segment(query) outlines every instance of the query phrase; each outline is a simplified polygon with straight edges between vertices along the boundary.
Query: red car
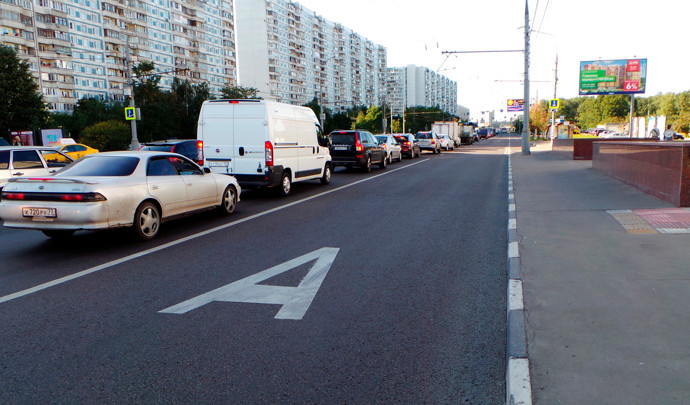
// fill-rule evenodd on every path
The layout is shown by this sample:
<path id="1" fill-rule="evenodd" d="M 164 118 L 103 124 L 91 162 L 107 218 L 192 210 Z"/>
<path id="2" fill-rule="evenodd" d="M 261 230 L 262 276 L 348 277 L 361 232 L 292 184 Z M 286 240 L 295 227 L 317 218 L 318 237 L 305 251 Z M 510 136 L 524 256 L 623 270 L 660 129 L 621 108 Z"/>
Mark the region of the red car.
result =
<path id="1" fill-rule="evenodd" d="M 421 152 L 418 142 L 413 134 L 408 133 L 404 134 L 392 134 L 401 147 L 401 151 L 403 155 L 412 158 L 419 157 Z"/>

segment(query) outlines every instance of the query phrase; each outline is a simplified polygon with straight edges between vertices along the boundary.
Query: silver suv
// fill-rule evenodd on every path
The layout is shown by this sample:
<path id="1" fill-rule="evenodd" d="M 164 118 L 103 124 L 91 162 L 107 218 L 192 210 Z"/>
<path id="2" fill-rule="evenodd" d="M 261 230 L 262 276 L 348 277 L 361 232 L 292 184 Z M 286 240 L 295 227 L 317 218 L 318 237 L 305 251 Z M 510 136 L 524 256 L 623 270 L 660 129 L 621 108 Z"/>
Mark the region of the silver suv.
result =
<path id="1" fill-rule="evenodd" d="M 431 150 L 434 154 L 441 153 L 441 142 L 436 133 L 429 131 L 421 131 L 416 134 L 416 138 L 420 147 L 420 150 Z"/>

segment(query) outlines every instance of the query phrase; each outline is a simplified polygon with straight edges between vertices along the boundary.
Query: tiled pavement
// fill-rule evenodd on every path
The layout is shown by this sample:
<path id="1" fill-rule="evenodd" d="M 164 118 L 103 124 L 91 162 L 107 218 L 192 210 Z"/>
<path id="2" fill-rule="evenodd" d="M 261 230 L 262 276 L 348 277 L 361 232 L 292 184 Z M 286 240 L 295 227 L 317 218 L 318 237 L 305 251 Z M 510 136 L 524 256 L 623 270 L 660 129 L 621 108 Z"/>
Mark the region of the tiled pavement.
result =
<path id="1" fill-rule="evenodd" d="M 690 209 L 686 208 L 665 208 L 661 209 L 616 210 L 607 210 L 623 227 L 629 234 L 651 234 L 664 233 L 668 234 L 677 233 L 690 233 Z"/>

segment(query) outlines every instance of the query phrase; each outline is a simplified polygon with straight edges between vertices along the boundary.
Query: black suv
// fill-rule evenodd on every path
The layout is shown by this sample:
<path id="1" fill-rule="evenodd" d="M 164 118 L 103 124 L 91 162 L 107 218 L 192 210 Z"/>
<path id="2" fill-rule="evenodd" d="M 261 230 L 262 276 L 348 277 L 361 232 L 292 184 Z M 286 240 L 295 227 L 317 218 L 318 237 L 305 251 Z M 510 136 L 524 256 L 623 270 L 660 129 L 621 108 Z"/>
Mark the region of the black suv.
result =
<path id="1" fill-rule="evenodd" d="M 163 140 L 143 143 L 139 150 L 169 152 L 181 154 L 196 162 L 199 166 L 203 166 L 204 157 L 203 156 L 203 142 L 201 141 L 189 139 L 172 139 L 168 140 Z"/>
<path id="2" fill-rule="evenodd" d="M 360 167 L 366 172 L 370 172 L 372 164 L 379 164 L 380 168 L 386 168 L 387 165 L 386 152 L 379 142 L 370 132 L 359 130 L 337 130 L 330 133 L 329 137 L 331 141 L 330 152 L 333 166 L 341 165 L 350 168 L 354 166 Z"/>

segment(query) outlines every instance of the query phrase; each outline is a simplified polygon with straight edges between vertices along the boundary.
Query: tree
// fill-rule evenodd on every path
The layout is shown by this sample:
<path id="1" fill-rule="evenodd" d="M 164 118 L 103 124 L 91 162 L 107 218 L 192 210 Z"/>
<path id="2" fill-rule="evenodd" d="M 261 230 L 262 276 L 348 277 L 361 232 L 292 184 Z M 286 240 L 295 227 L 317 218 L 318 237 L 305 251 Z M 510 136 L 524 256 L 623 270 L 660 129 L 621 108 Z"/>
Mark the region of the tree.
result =
<path id="1" fill-rule="evenodd" d="M 48 115 L 42 96 L 39 92 L 38 86 L 33 79 L 30 72 L 28 62 L 17 57 L 16 53 L 13 49 L 0 44 L 0 112 L 0 136 L 9 136 L 9 131 L 30 130 L 37 131 L 46 120 Z"/>
<path id="2" fill-rule="evenodd" d="M 232 86 L 226 86 L 221 90 L 222 97 L 226 99 L 261 99 L 261 97 L 258 97 L 258 89 L 252 87 Z"/>
<path id="3" fill-rule="evenodd" d="M 82 142 L 98 149 L 101 151 L 125 150 L 129 149 L 129 145 L 131 140 L 131 135 L 130 126 L 121 121 L 111 120 L 95 124 L 84 129 L 81 140 Z"/>
<path id="4" fill-rule="evenodd" d="M 197 126 L 200 110 L 203 102 L 212 98 L 209 87 L 207 83 L 192 84 L 187 80 L 182 81 L 177 77 L 173 79 L 172 88 L 172 92 L 175 96 L 175 100 L 179 107 L 180 116 L 177 117 L 179 129 L 180 138 L 185 139 L 195 139 L 197 132 Z"/>
<path id="5" fill-rule="evenodd" d="M 546 133 L 549 125 L 548 100 L 542 100 L 540 103 L 535 105 L 530 108 L 530 131 L 535 131 L 537 134 L 542 133 Z"/>

